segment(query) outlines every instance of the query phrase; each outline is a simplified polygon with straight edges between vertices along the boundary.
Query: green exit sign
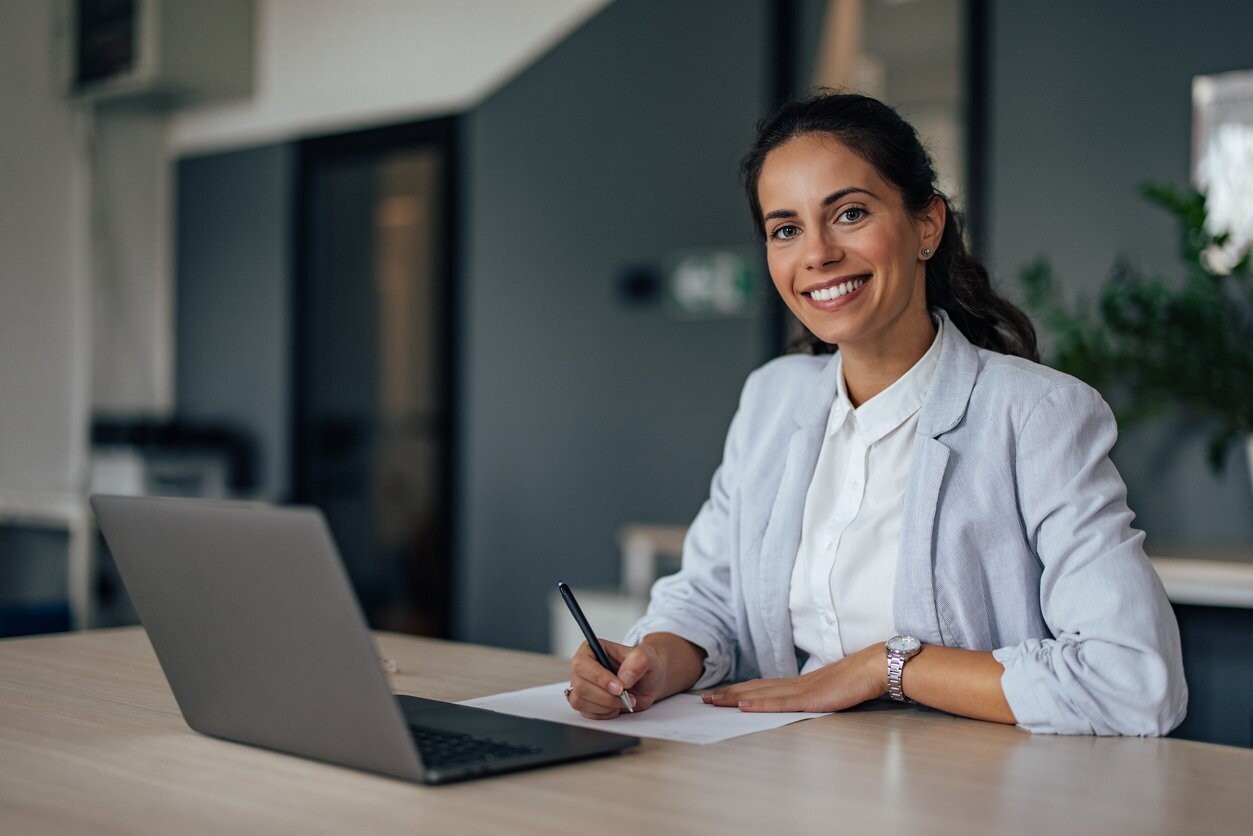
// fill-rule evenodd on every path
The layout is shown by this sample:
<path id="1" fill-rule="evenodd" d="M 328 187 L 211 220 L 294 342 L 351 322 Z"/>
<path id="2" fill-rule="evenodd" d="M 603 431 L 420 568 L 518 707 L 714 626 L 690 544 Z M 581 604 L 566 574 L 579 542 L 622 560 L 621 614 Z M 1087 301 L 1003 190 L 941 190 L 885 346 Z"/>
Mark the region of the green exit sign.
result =
<path id="1" fill-rule="evenodd" d="M 667 308 L 674 314 L 681 317 L 704 318 L 743 317 L 753 315 L 758 307 L 760 296 L 759 262 L 755 256 L 739 250 L 727 249 L 723 250 L 697 250 L 678 253 L 669 263 L 667 272 L 666 295 Z"/>

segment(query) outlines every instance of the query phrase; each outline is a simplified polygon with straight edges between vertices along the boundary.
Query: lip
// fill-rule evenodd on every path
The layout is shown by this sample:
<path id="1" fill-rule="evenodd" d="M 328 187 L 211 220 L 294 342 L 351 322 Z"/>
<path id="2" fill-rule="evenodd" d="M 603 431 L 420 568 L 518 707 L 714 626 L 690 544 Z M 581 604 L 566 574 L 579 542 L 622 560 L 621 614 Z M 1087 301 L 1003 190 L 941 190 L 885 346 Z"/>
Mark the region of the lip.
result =
<path id="1" fill-rule="evenodd" d="M 815 291 L 826 289 L 853 280 L 862 278 L 866 279 L 868 284 L 872 277 L 869 273 L 862 274 L 850 274 L 832 278 L 828 280 L 815 284 L 801 291 L 803 295 L 809 296 Z"/>
<path id="2" fill-rule="evenodd" d="M 854 302 L 873 281 L 873 277 L 869 274 L 854 274 L 839 277 L 814 285 L 801 292 L 807 304 L 821 311 L 830 311 L 837 310 Z M 865 279 L 864 284 L 855 290 L 830 300 L 820 300 L 813 298 L 812 292 L 837 285 L 854 279 Z"/>

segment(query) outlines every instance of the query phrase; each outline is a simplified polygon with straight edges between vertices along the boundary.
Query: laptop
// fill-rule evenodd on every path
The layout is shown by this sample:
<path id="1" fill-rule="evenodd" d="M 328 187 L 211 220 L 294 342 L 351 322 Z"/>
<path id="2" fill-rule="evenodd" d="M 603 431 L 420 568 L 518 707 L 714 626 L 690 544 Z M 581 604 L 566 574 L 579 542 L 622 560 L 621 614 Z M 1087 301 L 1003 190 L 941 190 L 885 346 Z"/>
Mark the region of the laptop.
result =
<path id="1" fill-rule="evenodd" d="M 323 516 L 315 509 L 217 501 L 96 495 L 90 499 L 97 521 L 187 724 L 206 735 L 415 782 L 439 784 L 614 753 L 638 745 L 638 738 L 393 693 Z"/>

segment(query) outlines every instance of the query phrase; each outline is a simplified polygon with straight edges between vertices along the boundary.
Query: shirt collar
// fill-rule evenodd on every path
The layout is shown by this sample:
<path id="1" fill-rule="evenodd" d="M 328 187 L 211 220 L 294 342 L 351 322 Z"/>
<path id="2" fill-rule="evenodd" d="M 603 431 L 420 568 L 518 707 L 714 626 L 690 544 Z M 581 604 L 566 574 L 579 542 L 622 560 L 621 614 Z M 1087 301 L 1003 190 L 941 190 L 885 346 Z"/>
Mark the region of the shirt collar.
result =
<path id="1" fill-rule="evenodd" d="M 881 439 L 918 411 L 926 400 L 940 355 L 947 319 L 943 316 L 936 318 L 936 334 L 929 349 L 910 369 L 887 388 L 856 408 L 851 405 L 842 371 L 842 357 L 837 364 L 837 393 L 832 405 L 827 426 L 827 433 L 831 434 L 840 429 L 846 421 L 852 419 L 854 431 L 871 442 Z"/>

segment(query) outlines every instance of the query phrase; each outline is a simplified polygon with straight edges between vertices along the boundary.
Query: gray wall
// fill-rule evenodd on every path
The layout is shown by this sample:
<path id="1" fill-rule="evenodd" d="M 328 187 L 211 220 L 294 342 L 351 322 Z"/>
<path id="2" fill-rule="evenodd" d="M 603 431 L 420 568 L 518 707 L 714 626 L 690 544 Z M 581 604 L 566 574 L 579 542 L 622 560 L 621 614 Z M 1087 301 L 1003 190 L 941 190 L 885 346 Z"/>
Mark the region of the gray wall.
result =
<path id="1" fill-rule="evenodd" d="M 750 0 L 661 3 L 619 0 L 468 116 L 464 286 L 460 289 L 462 317 L 458 602 L 457 638 L 513 647 L 547 648 L 547 596 L 559 577 L 579 587 L 617 585 L 619 564 L 613 532 L 625 522 L 688 523 L 704 499 L 744 377 L 767 353 L 762 319 L 676 322 L 658 309 L 633 310 L 618 302 L 616 280 L 628 264 L 659 262 L 677 248 L 751 244 L 752 233 L 737 182 L 737 164 L 766 100 L 767 3 Z"/>
<path id="2" fill-rule="evenodd" d="M 1194 75 L 1253 68 L 1253 3 L 1243 0 L 1100 2 L 1069 0 L 1040 3 L 995 0 L 990 4 L 992 43 L 989 116 L 990 134 L 987 222 L 991 267 L 1012 286 L 1019 268 L 1038 255 L 1047 256 L 1068 292 L 1092 294 L 1119 255 L 1156 274 L 1180 275 L 1174 221 L 1138 197 L 1138 184 L 1148 181 L 1188 184 L 1191 147 L 1191 80 Z M 1233 449 L 1224 475 L 1216 477 L 1206 468 L 1204 427 L 1183 420 L 1167 420 L 1124 432 L 1114 456 L 1128 484 L 1131 504 L 1149 537 L 1149 549 L 1170 551 L 1174 545 L 1238 548 L 1253 544 L 1253 497 L 1243 454 Z"/>
<path id="3" fill-rule="evenodd" d="M 294 147 L 286 144 L 185 159 L 178 162 L 176 328 L 176 401 L 180 418 L 224 424 L 247 431 L 256 441 L 260 454 L 257 492 L 263 499 L 280 500 L 289 495 L 290 402 L 292 398 L 290 260 L 294 166 Z"/>

